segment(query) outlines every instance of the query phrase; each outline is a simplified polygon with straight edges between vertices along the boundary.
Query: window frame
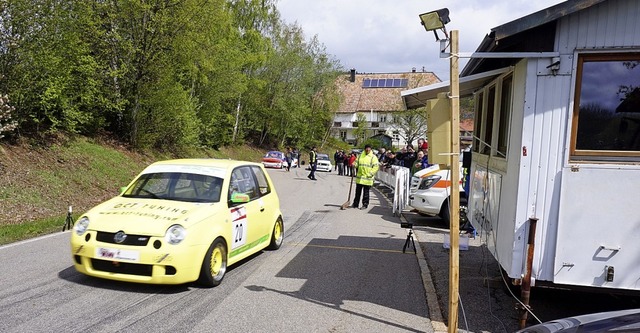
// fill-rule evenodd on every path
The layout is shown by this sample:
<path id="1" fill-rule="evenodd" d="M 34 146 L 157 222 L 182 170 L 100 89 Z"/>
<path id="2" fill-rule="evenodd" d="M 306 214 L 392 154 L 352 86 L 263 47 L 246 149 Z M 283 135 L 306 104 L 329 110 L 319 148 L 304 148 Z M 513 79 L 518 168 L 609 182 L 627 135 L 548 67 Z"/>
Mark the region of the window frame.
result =
<path id="1" fill-rule="evenodd" d="M 640 151 L 611 150 L 577 149 L 577 145 L 578 129 L 580 113 L 580 102 L 583 80 L 583 64 L 586 62 L 609 61 L 640 61 L 640 52 L 635 52 L 587 52 L 577 53 L 576 60 L 576 70 L 574 96 L 572 108 L 571 131 L 570 135 L 569 158 L 570 162 L 638 162 L 640 159 Z"/>
<path id="2" fill-rule="evenodd" d="M 492 81 L 485 85 L 474 93 L 474 115 L 473 152 L 482 155 L 505 160 L 507 159 L 509 147 L 510 130 L 513 111 L 513 102 L 515 86 L 514 72 L 511 70 L 499 76 Z M 510 81 L 510 95 L 507 102 L 504 100 L 502 92 L 505 87 L 505 81 Z M 505 142 L 504 151 L 501 150 L 500 143 L 501 138 Z M 503 109 L 503 102 L 508 103 L 507 109 Z"/>

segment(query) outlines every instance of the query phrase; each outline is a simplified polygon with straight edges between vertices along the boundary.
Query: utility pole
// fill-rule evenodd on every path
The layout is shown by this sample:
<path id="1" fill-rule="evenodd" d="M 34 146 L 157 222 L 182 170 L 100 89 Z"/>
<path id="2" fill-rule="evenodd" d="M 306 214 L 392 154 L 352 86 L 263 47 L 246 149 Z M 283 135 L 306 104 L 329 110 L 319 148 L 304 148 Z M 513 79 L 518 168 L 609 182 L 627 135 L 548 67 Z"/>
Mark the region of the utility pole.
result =
<path id="1" fill-rule="evenodd" d="M 449 287 L 449 305 L 448 328 L 448 333 L 456 333 L 458 325 L 459 274 L 459 215 L 460 213 L 459 182 L 460 177 L 459 172 L 460 151 L 459 142 L 459 59 L 458 36 L 458 30 L 451 31 L 450 58 L 450 90 L 451 120 L 451 158 L 450 163 L 451 169 L 450 204 L 450 248 Z"/>

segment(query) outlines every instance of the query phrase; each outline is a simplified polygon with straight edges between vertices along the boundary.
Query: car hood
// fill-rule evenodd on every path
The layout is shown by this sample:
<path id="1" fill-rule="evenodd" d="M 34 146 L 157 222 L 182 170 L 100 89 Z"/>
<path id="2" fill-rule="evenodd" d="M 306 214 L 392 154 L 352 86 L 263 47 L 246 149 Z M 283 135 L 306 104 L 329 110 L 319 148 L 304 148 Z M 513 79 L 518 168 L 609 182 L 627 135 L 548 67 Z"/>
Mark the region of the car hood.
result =
<path id="1" fill-rule="evenodd" d="M 517 332 L 519 333 L 530 333 L 575 332 L 636 332 L 640 331 L 640 309 L 631 309 L 629 310 L 622 310 L 598 313 L 578 316 L 555 320 L 529 327 Z"/>
<path id="2" fill-rule="evenodd" d="M 205 218 L 223 211 L 226 206 L 220 203 L 196 203 L 166 200 L 133 198 L 116 197 L 93 208 L 83 215 L 90 219 L 89 229 L 108 232 L 116 232 L 121 230 L 131 234 L 163 235 L 172 224 L 179 224 L 187 228 L 201 221 Z"/>

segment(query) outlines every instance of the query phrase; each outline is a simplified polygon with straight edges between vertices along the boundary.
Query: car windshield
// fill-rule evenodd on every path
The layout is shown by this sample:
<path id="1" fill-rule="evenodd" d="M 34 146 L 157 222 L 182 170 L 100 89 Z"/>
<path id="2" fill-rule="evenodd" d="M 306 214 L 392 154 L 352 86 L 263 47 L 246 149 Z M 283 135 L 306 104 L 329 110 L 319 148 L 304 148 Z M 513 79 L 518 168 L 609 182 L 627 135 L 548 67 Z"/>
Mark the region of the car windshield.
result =
<path id="1" fill-rule="evenodd" d="M 150 173 L 142 175 L 123 193 L 123 197 L 158 199 L 192 202 L 219 202 L 222 189 L 223 179 L 213 176 L 189 173 L 173 172 L 159 172 L 157 173 Z"/>
<path id="2" fill-rule="evenodd" d="M 276 152 L 272 151 L 273 152 L 268 152 L 265 156 L 265 157 L 270 158 L 277 158 L 281 159 L 283 155 L 284 154 L 280 152 Z"/>
<path id="3" fill-rule="evenodd" d="M 329 159 L 328 155 L 324 154 L 319 154 L 317 158 L 319 159 L 317 160 L 329 160 Z"/>

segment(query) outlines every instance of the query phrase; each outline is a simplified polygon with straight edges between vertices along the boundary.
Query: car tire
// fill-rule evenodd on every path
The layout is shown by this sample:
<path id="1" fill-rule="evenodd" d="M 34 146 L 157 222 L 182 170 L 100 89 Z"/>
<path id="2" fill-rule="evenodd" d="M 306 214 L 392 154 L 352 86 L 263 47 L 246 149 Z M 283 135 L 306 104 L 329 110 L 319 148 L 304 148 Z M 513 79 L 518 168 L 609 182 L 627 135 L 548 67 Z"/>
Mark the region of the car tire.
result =
<path id="1" fill-rule="evenodd" d="M 443 221 L 445 225 L 449 226 L 450 224 L 450 216 L 449 199 L 445 200 L 438 215 Z"/>
<path id="2" fill-rule="evenodd" d="M 276 221 L 272 232 L 271 241 L 267 248 L 269 250 L 276 250 L 280 248 L 283 242 L 284 234 L 284 225 L 282 219 L 283 218 L 278 218 Z"/>
<path id="3" fill-rule="evenodd" d="M 441 208 L 440 212 L 438 215 L 443 221 L 448 227 L 450 224 L 450 216 L 449 203 L 449 199 L 447 199 L 443 204 Z M 462 193 L 460 199 L 459 197 L 460 205 L 460 211 L 466 211 L 467 203 L 467 199 L 463 197 L 462 198 Z M 466 221 L 466 216 L 465 218 L 461 218 L 459 214 L 459 227 L 461 227 L 465 225 L 467 220 Z"/>
<path id="4" fill-rule="evenodd" d="M 221 238 L 216 238 L 208 249 L 203 261 L 198 282 L 202 285 L 209 287 L 214 287 L 219 285 L 222 281 L 226 272 L 227 266 L 227 248 L 224 242 Z"/>

